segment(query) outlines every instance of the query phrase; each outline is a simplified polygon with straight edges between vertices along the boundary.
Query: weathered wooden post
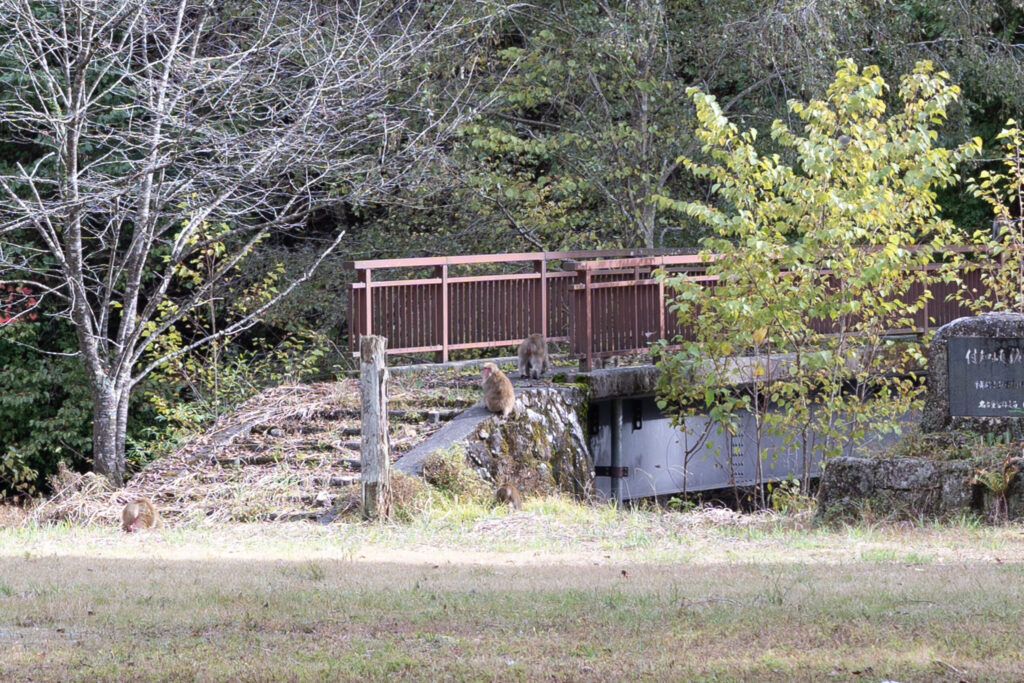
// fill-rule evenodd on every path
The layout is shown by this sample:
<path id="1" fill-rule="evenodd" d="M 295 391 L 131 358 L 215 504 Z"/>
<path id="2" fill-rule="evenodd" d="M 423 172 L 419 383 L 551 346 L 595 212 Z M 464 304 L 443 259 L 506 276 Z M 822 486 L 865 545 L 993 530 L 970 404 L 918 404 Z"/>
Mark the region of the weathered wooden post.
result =
<path id="1" fill-rule="evenodd" d="M 388 519 L 391 513 L 390 450 L 388 427 L 388 407 L 387 392 L 388 372 L 385 359 L 386 338 L 379 336 L 360 336 L 361 438 L 361 475 L 363 514 L 366 519 Z"/>

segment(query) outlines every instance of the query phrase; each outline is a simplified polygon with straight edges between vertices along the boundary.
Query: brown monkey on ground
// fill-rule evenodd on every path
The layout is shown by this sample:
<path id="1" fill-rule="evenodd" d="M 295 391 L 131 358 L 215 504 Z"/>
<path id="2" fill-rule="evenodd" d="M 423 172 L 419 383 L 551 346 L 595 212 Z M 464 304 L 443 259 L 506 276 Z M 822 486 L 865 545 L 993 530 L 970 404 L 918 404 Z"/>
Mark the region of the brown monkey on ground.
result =
<path id="1" fill-rule="evenodd" d="M 122 527 L 125 532 L 132 532 L 144 528 L 158 528 L 163 525 L 160 516 L 152 502 L 145 498 L 139 498 L 125 505 L 121 513 Z"/>
<path id="2" fill-rule="evenodd" d="M 498 487 L 496 491 L 496 497 L 498 504 L 508 504 L 516 511 L 521 510 L 521 496 L 517 486 L 507 482 Z"/>
<path id="3" fill-rule="evenodd" d="M 499 413 L 506 418 L 512 411 L 515 399 L 513 386 L 507 376 L 492 361 L 484 364 L 482 371 L 483 380 L 482 384 L 485 406 L 491 412 Z"/>
<path id="4" fill-rule="evenodd" d="M 536 379 L 548 371 L 549 366 L 546 337 L 539 333 L 535 333 L 528 336 L 520 345 L 518 349 L 519 370 L 522 377 L 530 377 Z"/>

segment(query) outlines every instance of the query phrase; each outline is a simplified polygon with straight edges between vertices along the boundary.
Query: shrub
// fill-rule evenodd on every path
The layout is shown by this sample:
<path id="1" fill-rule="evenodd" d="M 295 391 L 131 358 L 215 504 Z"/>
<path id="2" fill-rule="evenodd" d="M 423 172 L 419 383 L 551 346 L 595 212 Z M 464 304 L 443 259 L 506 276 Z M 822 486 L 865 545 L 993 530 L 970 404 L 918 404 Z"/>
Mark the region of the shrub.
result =
<path id="1" fill-rule="evenodd" d="M 77 358 L 67 355 L 75 349 L 75 340 L 69 327 L 53 319 L 21 321 L 0 328 L 0 425 L 0 498 L 16 493 L 35 495 L 47 489 L 47 478 L 57 472 L 58 466 L 63 463 L 78 471 L 87 467 L 91 454 L 91 402 L 83 371 Z"/>
<path id="2" fill-rule="evenodd" d="M 461 447 L 454 446 L 446 450 L 437 452 L 427 457 L 423 464 L 424 479 L 443 494 L 453 498 L 457 497 L 464 500 L 483 502 L 490 498 L 490 489 L 478 473 L 471 468 Z"/>

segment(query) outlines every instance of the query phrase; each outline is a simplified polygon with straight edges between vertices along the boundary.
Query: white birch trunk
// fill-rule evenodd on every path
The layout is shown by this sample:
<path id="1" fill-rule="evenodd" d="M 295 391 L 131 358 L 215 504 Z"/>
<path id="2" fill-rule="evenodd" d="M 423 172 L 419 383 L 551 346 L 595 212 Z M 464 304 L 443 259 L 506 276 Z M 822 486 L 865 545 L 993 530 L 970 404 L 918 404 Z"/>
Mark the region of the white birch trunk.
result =
<path id="1" fill-rule="evenodd" d="M 106 382 L 100 386 L 94 385 L 92 389 L 93 399 L 93 459 L 95 472 L 104 476 L 118 487 L 123 484 L 126 472 L 125 453 L 125 442 L 128 405 L 130 394 L 128 390 Z"/>

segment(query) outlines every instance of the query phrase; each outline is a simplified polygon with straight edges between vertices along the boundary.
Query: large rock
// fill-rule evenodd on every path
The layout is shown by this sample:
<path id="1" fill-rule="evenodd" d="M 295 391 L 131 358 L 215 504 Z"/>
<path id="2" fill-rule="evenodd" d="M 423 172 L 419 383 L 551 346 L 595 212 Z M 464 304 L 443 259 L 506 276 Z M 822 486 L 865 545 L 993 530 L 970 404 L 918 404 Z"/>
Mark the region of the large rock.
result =
<path id="1" fill-rule="evenodd" d="M 395 463 L 395 468 L 414 474 L 422 474 L 422 461 L 433 452 L 461 446 L 469 461 L 485 480 L 496 483 L 507 481 L 515 482 L 524 492 L 543 494 L 563 492 L 582 498 L 592 495 L 594 481 L 594 467 L 580 418 L 586 412 L 586 398 L 581 390 L 571 387 L 517 389 L 515 411 L 506 419 L 488 412 L 479 404 L 458 417 Z"/>

